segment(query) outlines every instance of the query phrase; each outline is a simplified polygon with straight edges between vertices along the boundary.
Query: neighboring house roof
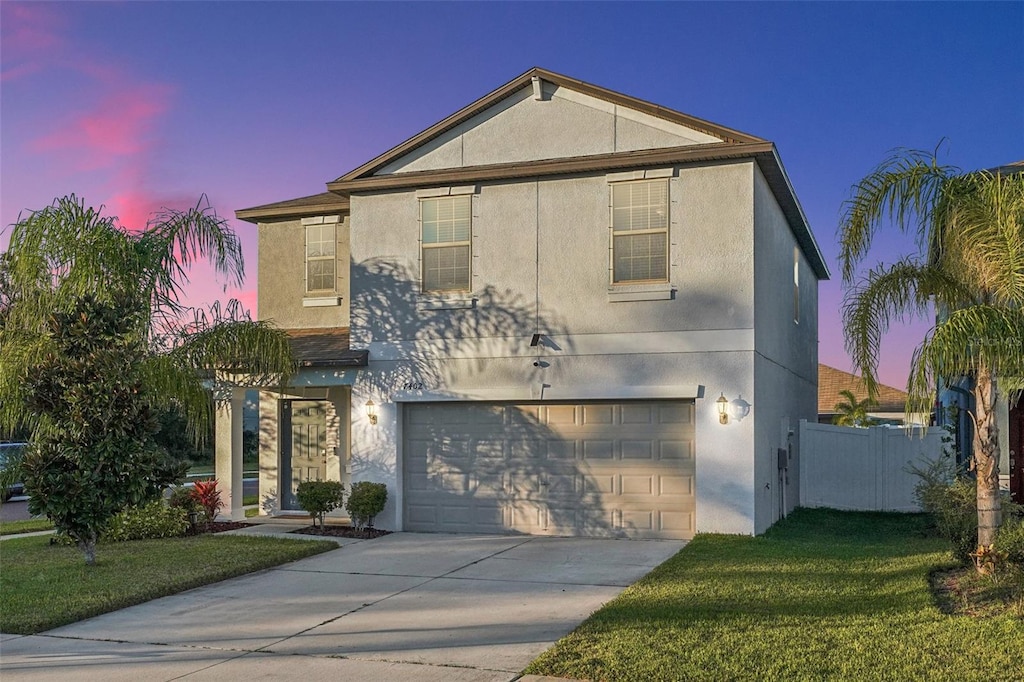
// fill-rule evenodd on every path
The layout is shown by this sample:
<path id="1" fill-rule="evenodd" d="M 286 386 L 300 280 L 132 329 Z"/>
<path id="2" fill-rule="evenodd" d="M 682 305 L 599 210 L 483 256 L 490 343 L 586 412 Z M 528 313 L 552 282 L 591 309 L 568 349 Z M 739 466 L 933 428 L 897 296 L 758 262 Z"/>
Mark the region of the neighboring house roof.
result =
<path id="1" fill-rule="evenodd" d="M 278 219 L 293 218 L 314 215 L 345 213 L 349 212 L 349 199 L 332 192 L 325 192 L 319 194 L 238 210 L 234 213 L 238 219 L 254 223 L 267 219 Z"/>
<path id="2" fill-rule="evenodd" d="M 1021 161 L 1014 162 L 1001 166 L 989 169 L 988 170 L 990 173 L 997 174 L 997 173 L 1004 174 L 1024 173 L 1024 160 L 1019 160 Z"/>
<path id="3" fill-rule="evenodd" d="M 850 390 L 859 401 L 866 398 L 868 394 L 861 377 L 823 364 L 819 364 L 818 389 L 818 414 L 834 414 L 836 404 L 844 401 L 843 397 L 839 395 L 842 390 Z M 879 383 L 878 405 L 868 412 L 904 412 L 908 396 L 907 392 Z"/>
<path id="4" fill-rule="evenodd" d="M 774 144 L 767 140 L 541 68 L 533 68 L 418 134 L 326 185 L 329 191 L 346 198 L 351 192 L 463 184 L 472 182 L 526 178 L 662 166 L 669 164 L 705 163 L 723 160 L 752 160 L 757 163 L 810 265 L 819 279 L 829 279 L 830 274 Z M 722 141 L 715 142 L 528 161 L 392 173 L 376 173 L 401 157 L 411 153 L 532 84 L 535 78 L 704 133 Z M 292 210 L 291 201 L 235 212 L 239 219 L 254 221 L 264 217 L 259 210 Z M 317 215 L 308 206 L 304 215 Z"/>
<path id="5" fill-rule="evenodd" d="M 368 350 L 353 350 L 349 348 L 349 328 L 336 328 L 310 328 L 285 330 L 290 339 L 292 351 L 301 367 L 365 367 L 368 363 Z"/>

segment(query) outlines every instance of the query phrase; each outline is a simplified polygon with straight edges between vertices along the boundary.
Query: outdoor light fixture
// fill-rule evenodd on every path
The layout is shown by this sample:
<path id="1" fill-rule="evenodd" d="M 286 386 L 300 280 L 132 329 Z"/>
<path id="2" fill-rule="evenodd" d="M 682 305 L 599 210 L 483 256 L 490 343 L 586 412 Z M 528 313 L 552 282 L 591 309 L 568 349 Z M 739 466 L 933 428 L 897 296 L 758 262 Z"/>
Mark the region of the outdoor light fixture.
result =
<path id="1" fill-rule="evenodd" d="M 366 411 L 369 421 L 371 425 L 376 425 L 378 420 L 375 403 L 371 400 L 367 401 L 365 405 Z"/>
<path id="2" fill-rule="evenodd" d="M 729 420 L 728 410 L 730 403 L 728 399 L 722 393 L 719 399 L 716 400 L 717 409 L 718 408 L 720 424 L 727 424 Z"/>
<path id="3" fill-rule="evenodd" d="M 731 402 L 730 407 L 731 415 L 736 422 L 741 421 L 750 414 L 751 404 L 744 400 L 741 394 Z"/>

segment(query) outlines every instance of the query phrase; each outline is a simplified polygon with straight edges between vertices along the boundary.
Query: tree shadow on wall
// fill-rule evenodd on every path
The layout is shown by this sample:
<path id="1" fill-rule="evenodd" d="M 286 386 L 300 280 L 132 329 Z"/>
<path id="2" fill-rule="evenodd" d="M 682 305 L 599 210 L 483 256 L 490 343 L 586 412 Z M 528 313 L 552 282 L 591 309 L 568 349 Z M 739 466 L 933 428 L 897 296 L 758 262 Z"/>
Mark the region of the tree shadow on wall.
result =
<path id="1" fill-rule="evenodd" d="M 525 532 L 603 535 L 614 534 L 610 517 L 600 510 L 601 482 L 591 475 L 580 442 L 560 436 L 548 421 L 548 407 L 538 403 L 521 410 L 509 404 L 487 404 L 476 402 L 420 402 L 417 410 L 404 409 L 403 427 L 409 447 L 402 454 L 407 506 L 405 527 L 470 532 Z M 392 395 L 399 390 L 414 398 L 419 389 L 438 397 L 458 397 L 452 386 L 462 391 L 499 388 L 521 391 L 515 395 L 543 396 L 544 371 L 554 354 L 572 351 L 565 326 L 530 295 L 486 285 L 470 296 L 423 296 L 411 268 L 384 258 L 351 264 L 351 347 L 371 349 L 372 372 L 360 372 L 356 390 L 381 398 L 381 416 L 395 418 Z M 363 422 L 353 427 L 353 445 L 373 442 L 373 447 L 353 447 L 353 473 L 375 474 L 395 461 L 401 445 L 390 430 L 384 432 Z M 531 346 L 535 334 L 543 335 L 544 342 Z M 565 349 L 547 340 L 557 336 Z"/>

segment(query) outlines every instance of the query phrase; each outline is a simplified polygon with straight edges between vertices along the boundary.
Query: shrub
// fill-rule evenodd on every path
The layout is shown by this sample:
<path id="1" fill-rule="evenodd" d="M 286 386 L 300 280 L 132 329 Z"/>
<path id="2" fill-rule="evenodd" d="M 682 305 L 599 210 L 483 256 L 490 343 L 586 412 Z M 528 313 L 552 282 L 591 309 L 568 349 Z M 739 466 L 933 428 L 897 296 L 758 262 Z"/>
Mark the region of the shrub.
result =
<path id="1" fill-rule="evenodd" d="M 192 495 L 202 508 L 207 522 L 213 521 L 223 506 L 220 495 L 220 491 L 217 489 L 218 481 L 215 479 L 207 481 L 195 481 Z"/>
<path id="2" fill-rule="evenodd" d="M 1016 518 L 1005 518 L 996 536 L 995 547 L 1002 552 L 1006 553 L 1006 560 L 1024 569 L 1024 520 Z"/>
<path id="3" fill-rule="evenodd" d="M 101 535 L 101 540 L 112 541 L 121 541 L 175 537 L 183 536 L 189 527 L 188 512 L 184 508 L 165 505 L 160 499 L 138 507 L 129 507 L 114 515 L 107 527 Z"/>
<path id="4" fill-rule="evenodd" d="M 345 506 L 353 523 L 358 528 L 372 528 L 374 518 L 384 509 L 387 499 L 387 489 L 385 484 L 365 481 L 354 483 Z"/>
<path id="5" fill-rule="evenodd" d="M 921 479 L 915 487 L 915 498 L 925 512 L 931 516 L 938 534 L 951 543 L 954 557 L 963 564 L 973 561 L 969 554 L 977 549 L 977 530 L 978 522 L 976 502 L 977 491 L 975 481 L 958 475 L 956 466 L 951 457 L 943 456 L 923 468 L 911 467 L 912 472 Z"/>
<path id="6" fill-rule="evenodd" d="M 325 514 L 341 506 L 343 501 L 344 485 L 337 481 L 303 481 L 296 487 L 296 497 L 300 506 L 314 517 L 314 527 L 319 521 L 319 526 L 323 528 Z"/>
<path id="7" fill-rule="evenodd" d="M 188 512 L 203 510 L 202 506 L 196 498 L 194 492 L 194 488 L 186 486 L 177 486 L 172 489 L 166 503 L 173 508 L 181 508 Z"/>

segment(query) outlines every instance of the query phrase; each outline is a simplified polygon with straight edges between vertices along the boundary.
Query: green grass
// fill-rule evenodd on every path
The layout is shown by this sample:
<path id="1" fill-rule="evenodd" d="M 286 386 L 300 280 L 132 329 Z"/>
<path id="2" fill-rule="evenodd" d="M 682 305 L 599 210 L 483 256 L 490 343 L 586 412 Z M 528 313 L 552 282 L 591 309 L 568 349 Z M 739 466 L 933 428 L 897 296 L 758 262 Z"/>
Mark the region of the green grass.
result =
<path id="1" fill-rule="evenodd" d="M 53 530 L 54 526 L 48 519 L 43 518 L 41 519 L 30 519 L 14 521 L 8 521 L 0 522 L 0 536 L 49 530 Z"/>
<path id="2" fill-rule="evenodd" d="M 915 515 L 842 513 L 828 510 L 800 510 L 759 538 L 700 534 L 683 550 L 596 613 L 531 664 L 526 673 L 598 680 L 1003 680 L 1024 661 L 1024 620 L 1006 612 L 983 620 L 941 612 L 929 588 L 929 575 L 936 568 L 952 564 L 947 544 L 924 533 L 926 519 Z"/>
<path id="3" fill-rule="evenodd" d="M 193 537 L 100 544 L 97 548 L 97 565 L 85 566 L 81 553 L 74 547 L 49 545 L 49 537 L 41 536 L 6 540 L 1 543 L 2 567 L 0 574 L 0 631 L 7 633 L 32 634 L 107 612 L 225 579 L 278 565 L 335 548 L 337 544 L 329 542 L 207 535 Z"/>

